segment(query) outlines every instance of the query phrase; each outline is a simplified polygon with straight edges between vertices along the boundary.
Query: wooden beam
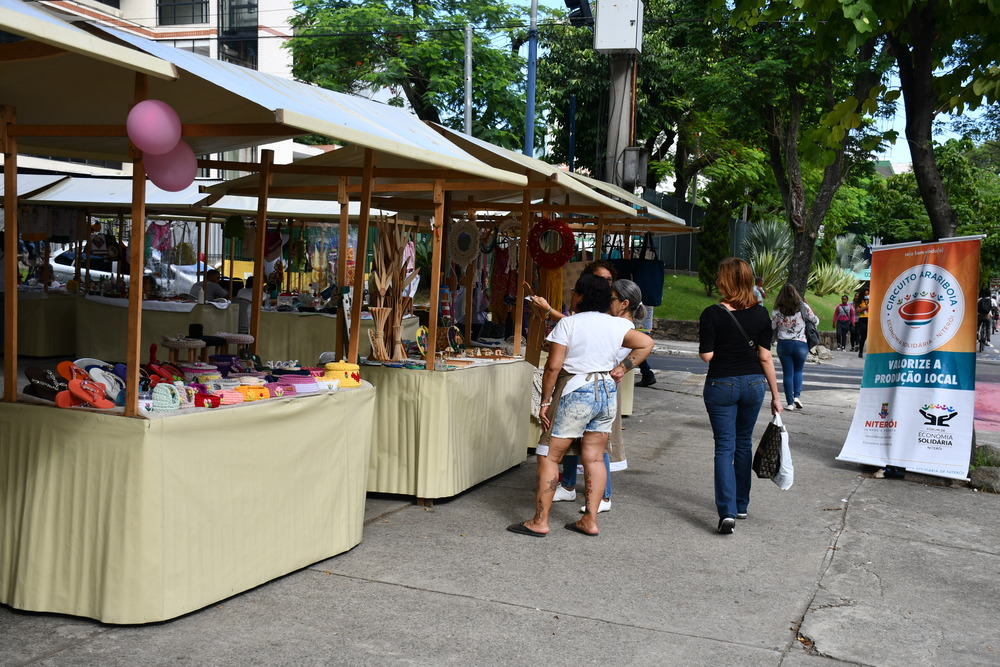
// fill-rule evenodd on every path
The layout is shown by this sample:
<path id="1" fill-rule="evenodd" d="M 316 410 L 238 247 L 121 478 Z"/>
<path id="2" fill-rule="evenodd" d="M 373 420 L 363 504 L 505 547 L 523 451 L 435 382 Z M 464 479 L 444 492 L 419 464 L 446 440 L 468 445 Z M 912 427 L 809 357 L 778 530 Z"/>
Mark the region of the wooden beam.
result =
<path id="1" fill-rule="evenodd" d="M 336 282 L 338 291 L 341 295 L 347 284 L 347 260 L 349 225 L 349 204 L 350 200 L 347 191 L 348 182 L 346 177 L 339 177 L 338 182 L 338 201 L 341 207 L 340 214 L 337 272 Z M 336 332 L 335 351 L 339 358 L 346 358 L 347 317 L 341 300 L 338 309 L 338 316 L 339 320 Z"/>
<path id="2" fill-rule="evenodd" d="M 142 278 L 144 274 L 144 252 L 146 175 L 142 152 L 129 142 L 129 153 L 132 158 L 133 169 L 132 182 L 132 231 L 129 244 L 130 286 L 128 292 L 128 329 L 126 333 L 126 393 L 124 411 L 125 417 L 139 417 L 139 403 L 138 399 L 141 355 L 142 295 Z M 136 73 L 134 83 L 133 105 L 146 99 L 148 92 L 148 80 L 145 74 Z M 90 230 L 89 225 L 86 232 L 89 238 Z"/>
<path id="3" fill-rule="evenodd" d="M 256 354 L 259 347 L 260 321 L 260 313 L 263 300 L 263 291 L 267 277 L 264 273 L 264 254 L 266 245 L 267 223 L 267 207 L 270 185 L 272 177 L 271 171 L 274 155 L 273 150 L 267 148 L 261 152 L 259 174 L 261 195 L 258 199 L 258 205 L 256 219 L 256 230 L 254 254 L 254 282 L 252 294 L 250 332 L 254 339 L 252 350 Z"/>
<path id="4" fill-rule="evenodd" d="M 18 235 L 19 231 L 17 211 L 17 141 L 10 131 L 17 121 L 15 108 L 3 105 L 0 109 L 0 142 L 4 155 L 4 189 L 5 230 L 3 245 L 4 260 L 3 271 L 3 279 L 5 287 L 3 307 L 5 311 L 3 351 L 4 351 L 4 402 L 17 402 L 17 376 L 18 372 L 17 355 L 18 350 L 17 329 L 18 318 L 17 301 Z"/>
<path id="5" fill-rule="evenodd" d="M 522 354 L 521 340 L 522 336 L 525 292 L 524 286 L 527 276 L 526 272 L 527 264 L 527 241 L 531 211 L 531 190 L 525 189 L 523 194 L 521 206 L 521 226 L 518 250 L 518 279 L 516 303 L 514 307 L 514 356 Z"/>
<path id="6" fill-rule="evenodd" d="M 431 278 L 428 326 L 428 339 L 425 360 L 426 370 L 433 371 L 436 359 L 436 346 L 438 323 L 438 310 L 440 299 L 441 269 L 442 255 L 442 233 L 444 225 L 445 211 L 445 195 L 442 181 L 437 181 L 433 196 L 434 207 L 434 226 L 431 238 L 432 250 L 430 273 Z"/>
<path id="7" fill-rule="evenodd" d="M 36 41 L 28 40 L 18 42 L 8 43 L 0 45 L 0 62 L 20 62 L 50 58 L 68 54 L 66 50 Z"/>
<path id="8" fill-rule="evenodd" d="M 290 137 L 302 134 L 301 130 L 271 123 L 251 123 L 245 124 L 220 123 L 216 124 L 182 124 L 182 137 Z M 127 137 L 126 125 L 122 124 L 69 124 L 61 125 L 25 124 L 16 129 L 16 136 L 49 137 Z"/>
<path id="9" fill-rule="evenodd" d="M 363 186 L 361 196 L 357 248 L 355 263 L 354 290 L 352 301 L 351 327 L 348 342 L 348 363 L 357 364 L 359 346 L 361 310 L 367 258 L 368 237 L 370 224 L 370 214 L 372 202 L 372 188 L 374 184 L 375 150 L 365 148 Z"/>

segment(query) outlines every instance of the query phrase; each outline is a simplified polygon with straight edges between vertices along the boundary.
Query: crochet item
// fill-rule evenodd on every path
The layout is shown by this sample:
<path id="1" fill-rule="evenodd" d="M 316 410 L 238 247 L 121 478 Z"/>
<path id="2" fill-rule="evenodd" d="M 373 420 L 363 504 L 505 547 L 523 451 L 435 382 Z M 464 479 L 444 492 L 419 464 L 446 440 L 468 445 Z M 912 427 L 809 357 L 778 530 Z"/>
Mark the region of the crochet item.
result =
<path id="1" fill-rule="evenodd" d="M 241 385 L 250 386 L 262 386 L 266 384 L 265 379 L 261 377 L 249 376 L 244 376 L 239 378 L 238 378 Z"/>
<path id="2" fill-rule="evenodd" d="M 181 405 L 181 398 L 177 388 L 173 385 L 165 382 L 156 385 L 152 391 L 152 411 L 175 411 L 179 409 Z"/>
<path id="3" fill-rule="evenodd" d="M 296 395 L 295 387 L 291 385 L 282 385 L 276 382 L 268 383 L 265 386 L 269 393 L 271 398 L 288 397 Z"/>
<path id="4" fill-rule="evenodd" d="M 193 387 L 187 386 L 180 382 L 175 382 L 174 385 L 177 389 L 180 399 L 180 408 L 183 409 L 191 408 L 195 407 L 195 400 L 197 392 Z"/>
<path id="5" fill-rule="evenodd" d="M 262 386 L 255 386 L 241 385 L 235 389 L 243 395 L 245 401 L 255 401 L 270 398 L 270 394 L 267 388 Z"/>
<path id="6" fill-rule="evenodd" d="M 279 385 L 294 387 L 296 394 L 302 394 L 317 393 L 319 389 L 314 378 L 310 376 L 288 375 L 282 375 L 278 381 Z"/>
<path id="7" fill-rule="evenodd" d="M 197 339 L 181 336 L 173 337 L 163 336 L 163 345 L 169 349 L 199 349 L 205 347 L 205 341 Z"/>
<path id="8" fill-rule="evenodd" d="M 326 372 L 324 376 L 327 379 L 338 379 L 340 388 L 353 387 L 357 387 L 361 385 L 360 367 L 356 364 L 351 364 L 344 361 L 329 363 L 325 365 Z"/>
<path id="9" fill-rule="evenodd" d="M 215 332 L 215 336 L 225 339 L 228 344 L 247 345 L 254 343 L 255 339 L 252 335 L 246 334 L 222 332 Z"/>
<path id="10" fill-rule="evenodd" d="M 195 397 L 195 406 L 200 407 L 213 408 L 218 407 L 221 403 L 220 397 L 215 395 L 204 393 L 197 393 Z"/>
<path id="11" fill-rule="evenodd" d="M 244 396 L 239 391 L 231 390 L 223 390 L 217 393 L 220 400 L 221 405 L 230 405 L 244 402 Z"/>

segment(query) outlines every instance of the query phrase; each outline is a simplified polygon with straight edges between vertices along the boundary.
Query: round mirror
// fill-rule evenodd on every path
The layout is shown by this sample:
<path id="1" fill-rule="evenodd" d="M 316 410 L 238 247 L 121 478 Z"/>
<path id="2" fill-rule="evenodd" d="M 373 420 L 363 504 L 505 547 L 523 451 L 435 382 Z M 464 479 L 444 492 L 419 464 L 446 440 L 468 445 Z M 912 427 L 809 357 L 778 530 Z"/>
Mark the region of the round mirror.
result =
<path id="1" fill-rule="evenodd" d="M 470 234 L 463 232 L 457 235 L 456 242 L 458 249 L 464 252 L 472 248 L 474 241 Z"/>
<path id="2" fill-rule="evenodd" d="M 549 254 L 558 252 L 562 245 L 562 236 L 557 230 L 547 230 L 540 235 L 539 242 L 541 248 L 544 252 Z"/>

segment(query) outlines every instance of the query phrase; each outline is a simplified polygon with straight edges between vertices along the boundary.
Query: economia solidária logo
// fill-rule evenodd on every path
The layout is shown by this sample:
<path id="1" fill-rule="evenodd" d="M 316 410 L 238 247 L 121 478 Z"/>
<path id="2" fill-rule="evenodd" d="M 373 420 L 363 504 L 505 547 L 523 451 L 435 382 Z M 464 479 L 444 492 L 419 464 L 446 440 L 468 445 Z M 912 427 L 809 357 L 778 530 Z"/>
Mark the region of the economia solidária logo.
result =
<path id="1" fill-rule="evenodd" d="M 962 322 L 966 301 L 960 285 L 950 272 L 938 265 L 925 265 L 905 270 L 894 279 L 887 290 L 880 315 L 886 340 L 893 349 L 903 354 L 912 355 L 928 353 L 947 343 L 957 332 Z"/>

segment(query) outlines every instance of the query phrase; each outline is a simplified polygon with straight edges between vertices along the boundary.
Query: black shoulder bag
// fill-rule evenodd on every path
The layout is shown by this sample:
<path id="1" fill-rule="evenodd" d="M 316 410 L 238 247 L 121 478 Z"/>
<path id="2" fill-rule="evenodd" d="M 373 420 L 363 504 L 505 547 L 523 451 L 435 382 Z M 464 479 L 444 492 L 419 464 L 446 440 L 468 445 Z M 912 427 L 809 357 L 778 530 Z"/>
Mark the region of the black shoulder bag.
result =
<path id="1" fill-rule="evenodd" d="M 747 334 L 733 314 L 733 312 L 720 303 L 717 305 L 727 313 L 728 313 L 732 320 L 748 343 L 750 350 L 754 352 L 755 356 L 759 359 L 759 348 Z"/>

